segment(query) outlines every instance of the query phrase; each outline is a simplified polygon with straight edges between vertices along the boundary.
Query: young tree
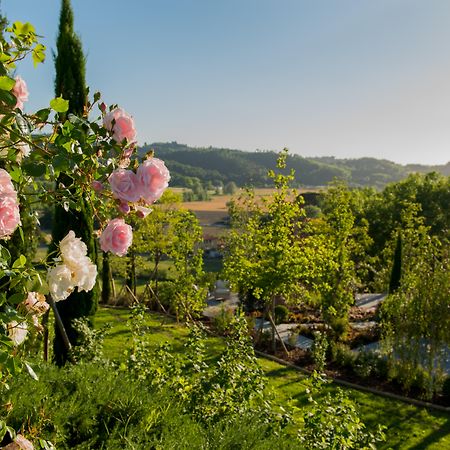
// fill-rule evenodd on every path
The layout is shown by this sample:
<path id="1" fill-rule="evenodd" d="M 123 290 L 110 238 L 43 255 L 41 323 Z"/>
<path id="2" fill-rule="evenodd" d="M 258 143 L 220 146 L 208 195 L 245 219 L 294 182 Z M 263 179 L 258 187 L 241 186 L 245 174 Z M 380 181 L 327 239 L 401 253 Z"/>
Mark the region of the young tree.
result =
<path id="1" fill-rule="evenodd" d="M 173 305 L 176 313 L 177 319 L 181 318 L 191 320 L 199 315 L 205 306 L 206 294 L 206 289 L 204 285 L 203 258 L 203 251 L 200 246 L 203 238 L 202 229 L 196 217 L 191 211 L 183 210 L 179 210 L 176 216 L 174 227 L 174 239 L 169 251 L 169 255 L 173 261 L 178 274 L 175 284 L 175 293 Z"/>
<path id="2" fill-rule="evenodd" d="M 348 312 L 354 301 L 354 293 L 357 281 L 354 254 L 359 253 L 360 247 L 356 239 L 357 232 L 354 217 L 351 206 L 352 194 L 345 183 L 338 182 L 331 185 L 326 192 L 322 206 L 325 220 L 325 227 L 324 231 L 327 237 L 327 245 L 332 262 L 325 273 L 324 281 L 321 285 L 322 302 L 322 311 L 325 322 L 331 327 L 335 339 L 339 339 L 346 333 L 348 326 Z"/>
<path id="3" fill-rule="evenodd" d="M 308 243 L 308 239 L 301 234 L 302 222 L 304 217 L 303 200 L 289 184 L 293 179 L 293 173 L 286 175 L 270 171 L 269 176 L 274 182 L 276 191 L 261 204 L 256 201 L 252 192 L 248 191 L 243 200 L 243 204 L 232 203 L 230 210 L 233 226 L 227 244 L 227 252 L 224 263 L 225 276 L 237 290 L 243 293 L 251 292 L 256 298 L 262 300 L 265 305 L 272 323 L 272 345 L 275 350 L 275 337 L 274 310 L 277 298 L 281 297 L 288 298 L 303 291 L 304 283 L 314 271 L 314 262 L 309 261 L 308 248 L 313 248 Z M 277 166 L 281 170 L 286 168 L 287 149 L 279 154 Z"/>
<path id="4" fill-rule="evenodd" d="M 87 92 L 85 81 L 85 62 L 80 39 L 75 33 L 73 27 L 73 12 L 71 7 L 70 0 L 62 0 L 57 41 L 57 51 L 54 57 L 56 73 L 55 82 L 55 94 L 69 101 L 68 115 L 83 116 L 85 112 Z M 56 205 L 55 210 L 52 234 L 52 244 L 50 248 L 51 252 L 69 230 L 74 230 L 88 247 L 88 255 L 95 263 L 97 259 L 96 244 L 93 233 L 93 212 L 86 193 L 75 189 L 73 185 L 73 180 L 68 173 L 62 173 L 58 180 L 58 185 L 66 188 L 67 201 L 66 205 Z M 96 310 L 98 299 L 98 285 L 91 292 L 74 292 L 66 302 L 57 305 L 71 344 L 76 344 L 78 334 L 72 325 L 73 319 L 83 317 L 92 317 Z M 55 362 L 59 365 L 64 364 L 67 359 L 67 350 L 58 329 L 55 332 L 54 351 Z"/>

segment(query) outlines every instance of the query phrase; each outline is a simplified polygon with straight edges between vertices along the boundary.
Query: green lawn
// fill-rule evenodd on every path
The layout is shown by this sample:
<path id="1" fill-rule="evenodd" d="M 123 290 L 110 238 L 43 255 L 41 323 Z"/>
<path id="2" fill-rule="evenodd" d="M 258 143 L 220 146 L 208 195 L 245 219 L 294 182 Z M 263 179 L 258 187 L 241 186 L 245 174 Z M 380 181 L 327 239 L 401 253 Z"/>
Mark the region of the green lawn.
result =
<path id="1" fill-rule="evenodd" d="M 370 427 L 374 427 L 378 423 L 387 425 L 387 443 L 381 448 L 406 449 L 444 449 L 450 449 L 450 414 L 428 410 L 371 394 L 349 389 L 349 395 L 358 402 L 365 423 Z M 307 403 L 303 381 L 305 376 L 290 368 L 260 357 L 260 362 L 266 374 L 268 381 L 268 389 L 272 389 L 279 404 L 284 404 L 289 401 L 295 406 L 302 409 Z M 126 322 L 129 316 L 129 310 L 100 309 L 96 316 L 96 327 L 109 323 L 112 327 L 105 341 L 105 353 L 107 357 L 120 360 L 131 336 L 126 326 Z M 167 317 L 149 313 L 146 324 L 149 330 L 146 338 L 152 346 L 164 341 L 170 341 L 176 351 L 180 351 L 188 332 L 186 328 L 177 324 Z M 210 338 L 210 349 L 212 354 L 218 351 L 222 344 L 220 338 Z M 336 385 L 332 384 L 326 388 L 332 391 L 336 389 Z"/>

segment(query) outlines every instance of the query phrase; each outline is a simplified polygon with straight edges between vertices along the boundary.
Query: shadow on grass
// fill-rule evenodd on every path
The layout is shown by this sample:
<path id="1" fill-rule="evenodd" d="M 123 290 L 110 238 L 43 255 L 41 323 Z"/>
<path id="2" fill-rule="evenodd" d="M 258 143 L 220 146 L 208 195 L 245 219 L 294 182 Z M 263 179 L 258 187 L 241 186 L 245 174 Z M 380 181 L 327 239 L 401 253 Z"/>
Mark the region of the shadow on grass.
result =
<path id="1" fill-rule="evenodd" d="M 446 422 L 437 430 L 431 433 L 424 439 L 419 443 L 411 448 L 411 450 L 417 450 L 428 449 L 432 444 L 436 443 L 446 436 L 450 436 L 450 415 Z"/>

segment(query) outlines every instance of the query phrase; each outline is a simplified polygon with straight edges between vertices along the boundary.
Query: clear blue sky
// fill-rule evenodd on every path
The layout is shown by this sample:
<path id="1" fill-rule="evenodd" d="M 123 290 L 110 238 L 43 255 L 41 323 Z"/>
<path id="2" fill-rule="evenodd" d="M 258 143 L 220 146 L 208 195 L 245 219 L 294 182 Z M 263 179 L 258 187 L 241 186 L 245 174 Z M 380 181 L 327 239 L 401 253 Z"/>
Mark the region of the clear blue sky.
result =
<path id="1" fill-rule="evenodd" d="M 106 103 L 118 103 L 135 117 L 139 143 L 172 140 L 196 146 L 220 146 L 247 150 L 288 148 L 293 152 L 306 156 L 373 157 L 390 159 L 397 162 L 444 163 L 450 160 L 450 1 L 445 0 L 72 0 L 76 30 L 82 39 L 87 59 L 87 79 L 92 91 L 100 90 Z M 60 0 L 2 0 L 1 8 L 10 21 L 30 21 L 43 36 L 49 51 L 46 65 L 33 69 L 31 64 L 22 64 L 18 71 L 27 81 L 31 93 L 28 109 L 33 110 L 47 105 L 52 96 L 54 75 L 51 51 L 55 46 Z"/>

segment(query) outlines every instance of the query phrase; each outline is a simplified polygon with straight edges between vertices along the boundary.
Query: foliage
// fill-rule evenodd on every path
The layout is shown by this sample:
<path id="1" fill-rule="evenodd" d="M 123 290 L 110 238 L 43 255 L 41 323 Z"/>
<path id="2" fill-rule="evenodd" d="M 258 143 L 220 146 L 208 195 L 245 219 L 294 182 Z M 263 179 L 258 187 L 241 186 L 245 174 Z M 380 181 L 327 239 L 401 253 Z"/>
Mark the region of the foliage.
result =
<path id="1" fill-rule="evenodd" d="M 79 335 L 79 345 L 72 347 L 71 358 L 74 362 L 85 361 L 99 361 L 103 360 L 103 340 L 110 326 L 106 326 L 100 329 L 92 329 L 87 319 L 74 319 L 73 323 L 73 327 Z"/>
<path id="2" fill-rule="evenodd" d="M 170 391 L 164 387 L 162 391 L 151 388 L 148 384 L 122 374 L 117 377 L 117 371 L 103 364 L 91 363 L 57 369 L 50 366 L 43 366 L 41 380 L 31 382 L 23 376 L 15 380 L 7 396 L 10 407 L 9 413 L 2 410 L 1 415 L 5 417 L 14 429 L 22 429 L 26 437 L 32 440 L 38 449 L 39 438 L 51 440 L 58 449 L 90 448 L 129 449 L 141 448 L 214 449 L 240 448 L 244 450 L 256 448 L 269 449 L 279 444 L 284 448 L 298 448 L 288 443 L 292 439 L 285 434 L 276 436 L 264 422 L 255 414 L 246 418 L 237 417 L 224 420 L 220 418 L 215 422 L 207 425 L 184 412 Z"/>
<path id="3" fill-rule="evenodd" d="M 334 449 L 338 450 L 355 449 L 359 450 L 376 448 L 376 443 L 384 441 L 385 437 L 383 431 L 384 427 L 378 426 L 374 432 L 369 432 L 361 420 L 355 405 L 339 387 L 333 395 L 328 394 L 323 397 L 316 396 L 324 381 L 316 374 L 311 379 L 310 395 L 309 400 L 312 404 L 312 408 L 304 413 L 304 426 L 298 437 L 307 449 Z"/>
<path id="4" fill-rule="evenodd" d="M 276 190 L 270 197 L 263 199 L 262 205 L 256 201 L 252 191 L 247 191 L 240 201 L 230 203 L 230 213 L 232 220 L 232 227 L 227 244 L 227 252 L 224 262 L 224 273 L 235 289 L 244 294 L 250 292 L 256 299 L 260 299 L 267 308 L 272 307 L 271 317 L 277 295 L 288 299 L 305 292 L 305 287 L 314 276 L 316 260 L 309 259 L 307 238 L 302 235 L 302 221 L 304 216 L 303 199 L 288 185 L 293 179 L 293 173 L 286 175 L 270 171 L 268 175 L 273 180 Z M 279 170 L 284 170 L 286 166 L 287 150 L 279 153 L 278 164 Z M 275 331 L 272 325 L 272 341 L 275 346 Z M 312 250 L 313 244 L 308 246 Z"/>
<path id="5" fill-rule="evenodd" d="M 284 305 L 276 305 L 274 309 L 274 319 L 276 324 L 280 324 L 281 323 L 286 322 L 289 316 L 289 312 L 288 308 Z"/>
<path id="6" fill-rule="evenodd" d="M 325 226 L 323 232 L 327 237 L 327 244 L 330 262 L 322 283 L 319 289 L 322 295 L 322 311 L 325 322 L 330 326 L 333 332 L 333 338 L 338 340 L 343 338 L 347 330 L 348 324 L 348 314 L 350 307 L 354 302 L 354 295 L 358 279 L 356 269 L 358 258 L 363 254 L 367 241 L 366 228 L 356 226 L 352 208 L 352 194 L 345 184 L 336 182 L 329 187 L 324 197 L 322 206 Z"/>
<path id="7" fill-rule="evenodd" d="M 325 333 L 315 332 L 314 335 L 314 339 L 311 351 L 316 370 L 319 372 L 323 372 L 325 368 L 326 364 L 326 357 L 329 344 Z"/>
<path id="8" fill-rule="evenodd" d="M 232 181 L 231 181 L 224 185 L 223 189 L 223 193 L 228 195 L 232 195 L 236 193 L 237 189 L 237 188 L 236 184 Z"/>
<path id="9" fill-rule="evenodd" d="M 390 280 L 389 285 L 389 293 L 392 294 L 397 290 L 398 290 L 401 284 L 402 266 L 402 236 L 400 230 L 398 233 L 394 256 Z"/>
<path id="10" fill-rule="evenodd" d="M 414 374 L 421 366 L 428 374 L 428 381 L 426 391 L 429 398 L 438 390 L 441 371 L 445 360 L 444 348 L 450 344 L 450 312 L 448 307 L 450 295 L 450 274 L 448 270 L 450 262 L 448 249 L 441 246 L 439 242 L 429 236 L 429 229 L 423 225 L 423 219 L 417 216 L 416 210 L 412 208 L 405 220 L 408 225 L 403 231 L 404 267 L 401 287 L 383 303 L 382 310 L 383 337 L 385 350 L 392 355 L 394 364 L 396 359 L 400 359 L 401 364 L 408 366 L 403 383 L 406 387 L 410 386 Z"/>
<path id="11" fill-rule="evenodd" d="M 191 325 L 190 336 L 184 346 L 185 350 L 182 354 L 174 354 L 169 344 L 161 344 L 153 354 L 140 338 L 142 330 L 138 324 L 142 321 L 142 309 L 137 308 L 133 316 L 134 326 L 133 337 L 133 347 L 129 355 L 127 365 L 133 376 L 143 380 L 148 380 L 154 390 L 167 389 L 174 394 L 176 401 L 182 405 L 182 409 L 196 420 L 209 426 L 219 421 L 230 422 L 239 417 L 245 420 L 257 413 L 260 420 L 278 432 L 287 424 L 288 418 L 281 410 L 279 415 L 264 394 L 264 381 L 254 353 L 245 318 L 240 315 L 232 318 L 227 329 L 228 333 L 225 343 L 225 348 L 217 357 L 217 361 L 209 361 L 205 351 L 205 332 L 197 325 Z"/>

